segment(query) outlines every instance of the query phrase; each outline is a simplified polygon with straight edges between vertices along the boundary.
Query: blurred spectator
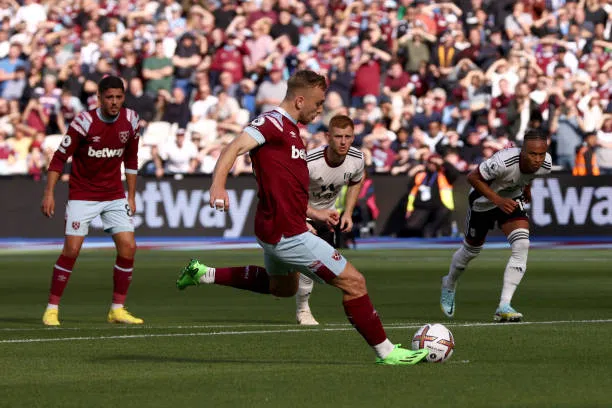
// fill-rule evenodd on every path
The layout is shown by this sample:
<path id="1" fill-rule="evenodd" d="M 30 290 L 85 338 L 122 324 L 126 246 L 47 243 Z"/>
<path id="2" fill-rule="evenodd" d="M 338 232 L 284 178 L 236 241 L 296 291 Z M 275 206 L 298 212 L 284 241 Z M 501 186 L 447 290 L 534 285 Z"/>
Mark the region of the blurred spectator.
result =
<path id="1" fill-rule="evenodd" d="M 172 89 L 172 96 L 162 91 L 162 94 L 166 100 L 167 104 L 166 104 L 162 118 L 163 121 L 171 123 L 176 123 L 182 129 L 186 128 L 191 119 L 191 113 L 184 90 L 180 87 L 176 87 Z"/>
<path id="2" fill-rule="evenodd" d="M 185 32 L 180 38 L 176 48 L 175 54 L 172 60 L 174 67 L 174 87 L 178 87 L 182 89 L 185 95 L 189 97 L 191 90 L 191 85 L 190 80 L 195 71 L 196 68 L 202 60 L 200 53 L 200 48 L 193 34 L 189 32 Z"/>
<path id="3" fill-rule="evenodd" d="M 432 154 L 427 157 L 425 165 L 416 166 L 410 171 L 410 175 L 415 179 L 409 194 L 406 210 L 406 222 L 404 228 L 399 232 L 398 236 L 420 236 L 427 238 L 450 235 L 450 217 L 454 207 L 454 202 L 452 185 L 459 175 L 459 173 L 454 166 L 446 162 L 438 154 Z"/>
<path id="4" fill-rule="evenodd" d="M 256 98 L 256 103 L 260 112 L 267 112 L 277 107 L 285 96 L 287 88 L 287 83 L 282 77 L 282 69 L 275 67 L 269 71 L 269 76 L 260 86 Z"/>
<path id="5" fill-rule="evenodd" d="M 0 59 L 0 93 L 6 98 L 4 95 L 4 91 L 7 85 L 7 81 L 16 79 L 16 72 L 19 67 L 26 68 L 26 62 L 21 59 L 21 45 L 18 43 L 13 43 L 9 45 L 8 55 L 4 58 Z"/>
<path id="6" fill-rule="evenodd" d="M 598 176 L 601 174 L 598 166 L 596 154 L 597 146 L 597 135 L 592 132 L 586 134 L 583 142 L 580 146 L 576 148 L 576 152 L 575 161 L 572 173 L 575 176 L 584 176 L 589 175 Z"/>
<path id="7" fill-rule="evenodd" d="M 134 77 L 129 81 L 125 101 L 125 107 L 135 110 L 145 125 L 154 119 L 156 110 L 155 104 L 155 100 L 151 95 L 144 92 L 142 80 L 138 77 Z"/>
<path id="8" fill-rule="evenodd" d="M 601 175 L 612 175 L 612 116 L 607 115 L 603 121 L 603 125 L 597 133 L 597 143 L 598 147 L 596 151 L 596 159 L 599 169 Z"/>
<path id="9" fill-rule="evenodd" d="M 198 148 L 190 141 L 186 140 L 185 135 L 185 129 L 179 128 L 176 133 L 175 140 L 171 140 L 161 147 L 158 155 L 154 156 L 154 160 L 156 169 L 156 175 L 158 178 L 165 175 L 188 174 L 193 174 L 196 170 L 197 166 Z"/>
<path id="10" fill-rule="evenodd" d="M 143 78 L 147 81 L 145 88 L 146 92 L 152 95 L 156 95 L 159 90 L 165 90 L 170 92 L 173 78 L 173 67 L 172 60 L 165 56 L 163 41 L 157 40 L 155 43 L 155 51 L 153 55 L 144 59 L 142 72 Z"/>
<path id="11" fill-rule="evenodd" d="M 575 101 L 570 97 L 565 100 L 563 106 L 556 110 L 551 125 L 551 132 L 554 133 L 556 162 L 563 170 L 570 171 L 574 166 L 576 150 L 582 143 L 582 135 L 583 121 L 579 114 Z"/>

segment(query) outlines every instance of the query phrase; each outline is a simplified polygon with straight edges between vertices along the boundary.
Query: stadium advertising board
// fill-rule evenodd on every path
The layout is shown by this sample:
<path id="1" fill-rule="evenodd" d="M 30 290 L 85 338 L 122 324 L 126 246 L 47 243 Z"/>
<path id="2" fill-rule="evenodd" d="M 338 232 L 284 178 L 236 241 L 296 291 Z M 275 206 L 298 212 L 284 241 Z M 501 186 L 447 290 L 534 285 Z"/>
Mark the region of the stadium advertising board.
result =
<path id="1" fill-rule="evenodd" d="M 181 180 L 165 179 L 139 179 L 136 198 L 137 208 L 134 220 L 138 236 L 203 236 L 233 238 L 254 235 L 253 225 L 256 202 L 256 186 L 253 177 L 228 178 L 228 192 L 231 202 L 230 212 L 224 213 L 215 211 L 208 206 L 210 177 L 187 177 Z M 607 177 L 573 177 L 569 175 L 554 175 L 534 181 L 532 190 L 533 200 L 529 210 L 534 234 L 538 236 L 573 236 L 588 235 L 593 236 L 612 235 L 612 183 Z M 61 182 L 56 189 L 56 216 L 50 220 L 44 219 L 39 210 L 44 184 L 21 178 L 0 179 L 0 188 L 3 193 L 0 208 L 4 217 L 3 227 L 0 231 L 0 237 L 55 238 L 63 236 L 64 206 L 67 195 L 67 185 Z M 377 224 L 377 234 L 387 234 L 403 221 L 409 184 L 405 177 L 377 175 L 373 177 L 378 206 L 381 214 Z M 454 216 L 461 231 L 463 228 L 467 205 L 467 192 L 469 188 L 467 181 L 463 178 L 456 182 L 454 189 L 456 208 Z M 92 222 L 91 235 L 103 235 L 100 219 Z"/>

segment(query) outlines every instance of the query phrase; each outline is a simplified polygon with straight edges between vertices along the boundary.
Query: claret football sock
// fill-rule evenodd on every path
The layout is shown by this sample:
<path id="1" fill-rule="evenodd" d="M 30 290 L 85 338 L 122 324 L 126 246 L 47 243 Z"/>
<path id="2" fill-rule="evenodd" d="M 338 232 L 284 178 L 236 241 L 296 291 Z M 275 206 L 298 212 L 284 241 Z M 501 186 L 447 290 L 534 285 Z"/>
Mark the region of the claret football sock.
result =
<path id="1" fill-rule="evenodd" d="M 54 265 L 51 285 L 48 303 L 51 305 L 58 305 L 63 294 L 65 288 L 71 275 L 72 270 L 76 261 L 76 258 L 72 258 L 62 255 L 60 255 L 55 265 Z"/>
<path id="2" fill-rule="evenodd" d="M 130 259 L 119 256 L 117 256 L 113 271 L 113 283 L 114 281 L 113 298 L 112 303 L 116 305 L 123 305 L 125 301 L 130 283 L 131 283 L 134 263 L 134 259 Z"/>
<path id="3" fill-rule="evenodd" d="M 264 267 L 249 265 L 248 266 L 232 267 L 214 268 L 214 283 L 220 285 L 229 286 L 240 289 L 247 290 L 258 293 L 266 294 L 270 294 L 269 281 L 269 277 Z"/>
<path id="4" fill-rule="evenodd" d="M 386 334 L 379 317 L 371 302 L 368 294 L 343 302 L 345 313 L 349 321 L 364 338 L 369 345 L 373 347 L 379 345 L 387 340 Z"/>

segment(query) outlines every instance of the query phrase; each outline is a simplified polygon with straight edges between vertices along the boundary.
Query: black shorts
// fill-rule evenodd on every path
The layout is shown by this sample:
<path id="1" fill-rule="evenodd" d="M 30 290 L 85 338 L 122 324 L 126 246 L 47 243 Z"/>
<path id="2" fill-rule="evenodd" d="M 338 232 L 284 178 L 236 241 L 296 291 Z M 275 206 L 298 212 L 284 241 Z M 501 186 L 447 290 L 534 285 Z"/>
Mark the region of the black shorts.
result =
<path id="1" fill-rule="evenodd" d="M 477 212 L 469 208 L 466 223 L 466 229 L 465 233 L 466 239 L 473 241 L 484 241 L 488 233 L 488 231 L 494 229 L 496 225 L 501 228 L 502 225 L 509 221 L 522 219 L 525 220 L 529 220 L 528 215 L 525 210 L 517 206 L 515 210 L 510 214 L 504 213 L 499 207 L 483 212 Z"/>
<path id="2" fill-rule="evenodd" d="M 335 229 L 330 229 L 326 224 L 317 222 L 312 220 L 307 220 L 308 223 L 314 227 L 317 232 L 317 234 L 320 238 L 324 240 L 330 245 L 334 248 L 337 248 L 336 232 Z"/>

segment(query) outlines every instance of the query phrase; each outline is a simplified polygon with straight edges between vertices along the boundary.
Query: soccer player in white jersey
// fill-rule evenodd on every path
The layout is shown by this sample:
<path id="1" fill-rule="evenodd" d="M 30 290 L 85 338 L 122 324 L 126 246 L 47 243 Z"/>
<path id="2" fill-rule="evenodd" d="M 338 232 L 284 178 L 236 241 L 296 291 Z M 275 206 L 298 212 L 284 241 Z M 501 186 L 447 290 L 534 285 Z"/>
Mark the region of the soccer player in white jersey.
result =
<path id="1" fill-rule="evenodd" d="M 92 220 L 100 214 L 106 232 L 112 235 L 117 251 L 113 272 L 113 293 L 111 307 L 106 319 L 111 323 L 142 324 L 143 320 L 133 316 L 125 309 L 124 304 L 131 281 L 136 249 L 132 216 L 136 209 L 135 198 L 138 160 L 139 118 L 135 111 L 123 107 L 125 96 L 124 84 L 121 78 L 114 76 L 107 76 L 98 83 L 99 107 L 79 114 L 71 123 L 49 166 L 47 183 L 41 206 L 42 213 L 48 217 L 53 217 L 55 210 L 54 189 L 66 161 L 69 157 L 73 158 L 65 223 L 65 239 L 62 251 L 54 266 L 48 303 L 42 319 L 46 326 L 59 326 L 58 307 Z M 121 167 L 124 163 L 127 186 L 127 200 L 121 177 Z"/>
<path id="2" fill-rule="evenodd" d="M 309 219 L 309 229 L 337 249 L 337 234 L 351 231 L 353 226 L 352 214 L 358 198 L 363 179 L 364 165 L 364 160 L 362 152 L 352 146 L 354 139 L 354 124 L 351 118 L 345 115 L 336 115 L 330 121 L 328 126 L 329 130 L 326 136 L 328 145 L 317 148 L 308 152 L 307 159 L 309 174 L 309 200 L 308 204 L 310 211 L 319 212 L 319 219 L 328 220 L 324 223 Z M 310 310 L 309 300 L 314 284 L 313 280 L 301 273 L 296 300 L 296 320 L 299 325 L 319 325 Z M 336 200 L 344 185 L 348 185 L 346 196 L 345 212 L 340 216 L 335 208 Z"/>
<path id="3" fill-rule="evenodd" d="M 525 134 L 523 148 L 510 148 L 499 151 L 467 176 L 472 188 L 469 194 L 469 206 L 465 239 L 461 247 L 454 253 L 448 274 L 442 278 L 441 297 L 440 302 L 442 310 L 447 317 L 453 317 L 455 312 L 455 297 L 457 281 L 471 260 L 478 256 L 485 241 L 488 231 L 498 225 L 506 236 L 511 246 L 511 255 L 505 269 L 500 301 L 493 319 L 498 322 L 509 322 L 520 321 L 523 316 L 511 306 L 512 297 L 526 270 L 529 245 L 529 221 L 524 207 L 531 199 L 530 186 L 533 179 L 550 173 L 552 164 L 551 157 L 547 152 L 548 145 L 546 135 L 539 130 L 531 129 Z"/>

